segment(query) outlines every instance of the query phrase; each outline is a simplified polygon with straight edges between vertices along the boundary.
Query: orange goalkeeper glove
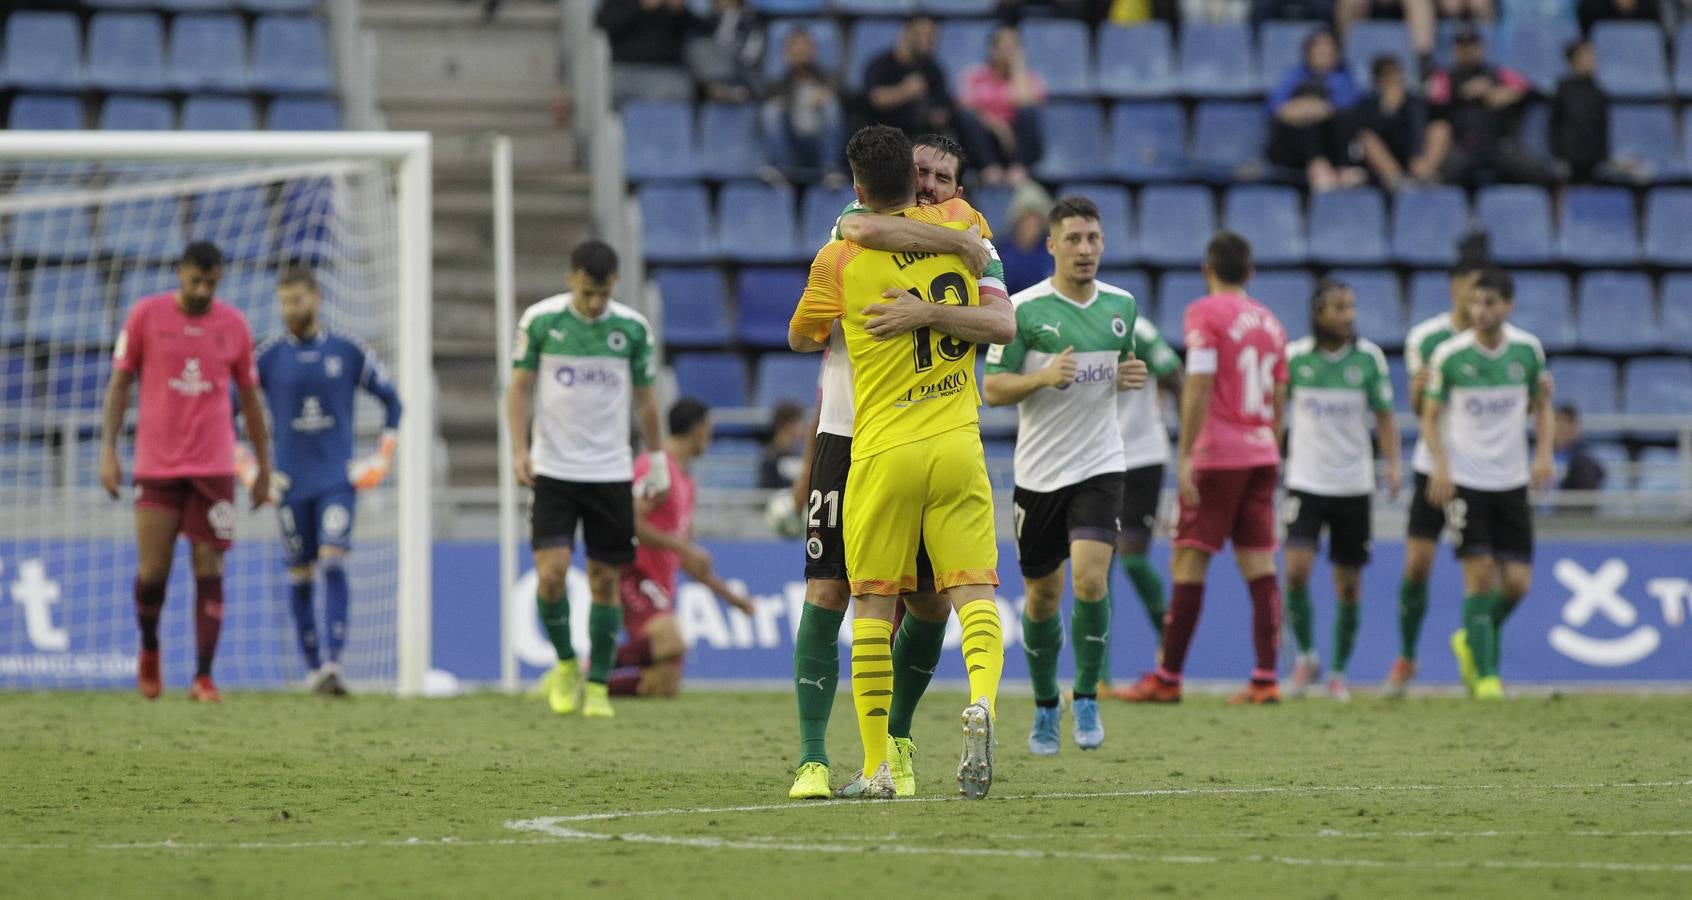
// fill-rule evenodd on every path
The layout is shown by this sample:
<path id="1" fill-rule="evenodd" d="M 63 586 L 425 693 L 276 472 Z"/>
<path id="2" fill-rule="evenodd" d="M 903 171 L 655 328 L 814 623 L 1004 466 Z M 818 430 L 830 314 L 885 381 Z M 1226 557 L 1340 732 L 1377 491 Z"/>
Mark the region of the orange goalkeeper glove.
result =
<path id="1" fill-rule="evenodd" d="M 382 435 L 378 448 L 375 452 L 348 466 L 348 479 L 356 489 L 361 491 L 373 489 L 383 481 L 389 472 L 397 445 L 397 433 L 393 430 L 385 430 Z"/>

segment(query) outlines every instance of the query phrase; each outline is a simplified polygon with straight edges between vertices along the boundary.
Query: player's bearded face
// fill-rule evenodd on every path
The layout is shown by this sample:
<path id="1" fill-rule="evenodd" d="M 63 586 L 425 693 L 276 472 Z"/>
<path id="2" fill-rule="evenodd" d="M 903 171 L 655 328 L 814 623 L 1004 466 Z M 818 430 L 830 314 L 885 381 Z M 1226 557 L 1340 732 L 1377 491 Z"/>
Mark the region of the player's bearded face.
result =
<path id="1" fill-rule="evenodd" d="M 933 205 L 954 199 L 961 193 L 957 178 L 957 159 L 933 147 L 923 146 L 915 149 L 913 155 L 916 168 L 916 194 L 918 202 L 923 205 Z"/>
<path id="2" fill-rule="evenodd" d="M 317 293 L 304 285 L 295 284 L 281 287 L 278 292 L 279 302 L 285 325 L 292 331 L 298 333 L 309 331 L 316 323 L 319 300 Z"/>
<path id="3" fill-rule="evenodd" d="M 604 314 L 607 309 L 617 282 L 617 276 L 613 274 L 603 280 L 593 278 L 581 270 L 574 270 L 568 275 L 575 309 L 586 318 L 595 318 Z"/>
<path id="4" fill-rule="evenodd" d="M 1354 294 L 1349 290 L 1333 292 L 1324 303 L 1314 323 L 1319 339 L 1344 342 L 1352 339 L 1355 334 L 1356 303 Z"/>
<path id="5" fill-rule="evenodd" d="M 1048 250 L 1054 258 L 1056 271 L 1068 279 L 1081 284 L 1091 283 L 1096 276 L 1098 264 L 1102 254 L 1102 234 L 1099 221 L 1076 216 L 1064 219 L 1052 229 L 1048 237 Z"/>
<path id="6" fill-rule="evenodd" d="M 1472 327 L 1480 332 L 1492 334 L 1501 329 L 1513 305 L 1512 301 L 1506 299 L 1498 292 L 1490 289 L 1474 288 L 1469 291 L 1469 309 Z"/>
<path id="7" fill-rule="evenodd" d="M 209 309 L 213 301 L 222 273 L 222 267 L 206 269 L 194 265 L 180 264 L 177 269 L 179 281 L 179 293 L 184 307 L 191 313 L 202 313 Z"/>

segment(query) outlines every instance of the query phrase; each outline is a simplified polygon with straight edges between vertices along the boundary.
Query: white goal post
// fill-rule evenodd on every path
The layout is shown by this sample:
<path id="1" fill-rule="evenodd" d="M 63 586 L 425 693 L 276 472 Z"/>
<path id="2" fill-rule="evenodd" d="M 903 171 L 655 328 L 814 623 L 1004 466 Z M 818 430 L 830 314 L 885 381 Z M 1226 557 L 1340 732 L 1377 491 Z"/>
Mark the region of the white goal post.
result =
<path id="1" fill-rule="evenodd" d="M 106 542 L 91 566 L 102 566 L 98 615 L 103 654 L 79 662 L 39 652 L 63 648 L 66 617 L 81 615 L 54 584 L 34 607 L 0 598 L 0 687 L 118 687 L 119 636 L 134 633 L 124 549 L 134 543 L 128 504 L 96 504 L 82 460 L 98 411 L 85 410 L 74 420 L 53 406 L 65 369 L 81 365 L 79 389 L 88 394 L 98 380 L 94 360 L 109 357 L 111 329 L 137 297 L 122 295 L 142 268 L 154 279 L 169 269 L 163 252 L 132 249 L 167 234 L 197 239 L 196 227 L 256 228 L 267 249 L 249 254 L 253 285 L 270 284 L 285 258 L 283 197 L 322 182 L 332 197 L 302 225 L 352 272 L 338 292 L 377 310 L 359 322 L 388 367 L 404 405 L 395 475 L 361 514 L 354 542 L 367 526 L 382 532 L 391 589 L 385 584 L 382 658 L 369 679 L 404 696 L 420 695 L 431 663 L 432 497 L 435 417 L 431 329 L 431 142 L 427 133 L 0 132 L 0 254 L 6 259 L 0 289 L 5 325 L 7 444 L 0 445 L 0 504 L 14 508 L 0 537 L 2 592 L 19 576 L 22 558 L 47 546 L 98 538 Z M 252 621 L 270 620 L 263 633 L 243 636 L 265 658 L 250 677 L 254 683 L 283 684 L 297 675 L 292 635 L 277 607 L 256 609 Z M 233 559 L 246 541 L 276 540 L 275 513 L 243 517 Z M 81 330 L 89 307 L 65 284 L 103 298 L 104 331 L 96 338 Z M 209 206 L 212 194 L 233 189 L 265 197 L 257 211 Z M 169 206 L 168 222 L 119 223 L 125 205 Z M 192 616 L 173 598 L 165 613 L 167 626 Z M 80 238 L 44 220 L 75 218 Z M 335 329 L 337 312 L 325 287 L 326 321 Z M 182 581 L 188 565 L 179 550 L 172 583 Z M 191 655 L 179 644 L 166 644 L 166 657 Z M 255 598 L 275 585 L 248 585 Z M 53 461 L 31 460 L 37 447 Z M 349 221 L 347 237 L 333 233 Z M 267 333 L 254 321 L 255 338 Z"/>

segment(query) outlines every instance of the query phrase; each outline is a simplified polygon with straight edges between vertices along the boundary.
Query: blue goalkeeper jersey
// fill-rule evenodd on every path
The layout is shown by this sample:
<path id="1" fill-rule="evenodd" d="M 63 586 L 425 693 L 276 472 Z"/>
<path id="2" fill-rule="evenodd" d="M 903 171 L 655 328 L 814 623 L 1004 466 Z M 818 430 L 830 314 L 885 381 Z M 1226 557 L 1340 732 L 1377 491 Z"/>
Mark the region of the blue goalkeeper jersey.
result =
<path id="1" fill-rule="evenodd" d="M 355 449 L 354 417 L 356 393 L 360 387 L 374 395 L 385 407 L 385 429 L 397 428 L 401 414 L 401 402 L 380 361 L 362 341 L 330 334 L 321 328 L 313 338 L 301 340 L 289 333 L 266 342 L 256 355 L 259 381 L 272 420 L 275 468 L 289 478 L 287 493 L 290 499 L 313 497 L 328 491 L 349 489 L 347 468 Z"/>

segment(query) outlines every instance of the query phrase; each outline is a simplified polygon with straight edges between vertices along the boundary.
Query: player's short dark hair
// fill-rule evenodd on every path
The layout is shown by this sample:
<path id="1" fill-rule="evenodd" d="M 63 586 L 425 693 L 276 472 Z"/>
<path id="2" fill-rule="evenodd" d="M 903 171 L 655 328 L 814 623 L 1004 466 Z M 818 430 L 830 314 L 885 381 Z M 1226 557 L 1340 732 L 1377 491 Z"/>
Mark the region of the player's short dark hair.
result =
<path id="1" fill-rule="evenodd" d="M 929 147 L 954 158 L 956 162 L 955 180 L 961 182 L 967 169 L 969 158 L 963 147 L 956 141 L 946 135 L 935 133 L 929 133 L 920 136 L 912 142 L 913 150 L 918 147 Z"/>
<path id="2" fill-rule="evenodd" d="M 675 401 L 668 411 L 668 419 L 669 435 L 683 435 L 693 430 L 708 417 L 711 409 L 701 400 L 694 397 L 682 397 Z"/>
<path id="3" fill-rule="evenodd" d="M 315 292 L 319 290 L 319 285 L 316 277 L 311 268 L 303 264 L 290 264 L 282 270 L 278 277 L 278 288 L 293 285 L 301 285 Z"/>
<path id="4" fill-rule="evenodd" d="M 1472 231 L 1459 238 L 1456 245 L 1457 259 L 1450 271 L 1450 278 L 1460 278 L 1481 271 L 1489 266 L 1491 261 L 1489 235 L 1483 231 Z"/>
<path id="5" fill-rule="evenodd" d="M 1559 405 L 1555 409 L 1555 414 L 1561 417 L 1565 417 L 1578 424 L 1580 417 L 1578 408 L 1571 403 L 1564 403 Z"/>
<path id="6" fill-rule="evenodd" d="M 1397 71 L 1402 72 L 1402 67 L 1396 55 L 1383 53 L 1375 56 L 1371 63 L 1371 80 L 1377 81 L 1384 77 L 1388 72 Z"/>
<path id="7" fill-rule="evenodd" d="M 912 196 L 915 184 L 915 172 L 911 142 L 902 130 L 884 125 L 872 125 L 859 130 L 847 144 L 846 153 L 855 181 L 865 194 L 864 201 L 873 207 L 895 204 Z"/>
<path id="8" fill-rule="evenodd" d="M 1577 53 L 1583 48 L 1589 45 L 1589 41 L 1584 38 L 1576 38 L 1566 43 L 1564 49 L 1565 62 L 1572 64 Z"/>
<path id="9" fill-rule="evenodd" d="M 1232 231 L 1220 231 L 1213 236 L 1206 247 L 1205 265 L 1217 279 L 1227 284 L 1242 285 L 1249 277 L 1253 268 L 1251 244 L 1242 236 Z"/>
<path id="10" fill-rule="evenodd" d="M 1500 267 L 1494 266 L 1488 266 L 1482 270 L 1474 284 L 1474 288 L 1490 290 L 1497 292 L 1506 300 L 1513 302 L 1515 286 L 1513 278 L 1508 271 Z"/>
<path id="11" fill-rule="evenodd" d="M 206 270 L 221 268 L 225 262 L 225 257 L 221 249 L 215 243 L 203 240 L 190 242 L 184 249 L 178 261 L 178 266 L 190 266 Z"/>
<path id="12" fill-rule="evenodd" d="M 1341 279 L 1330 277 L 1325 277 L 1317 281 L 1312 292 L 1310 304 L 1312 318 L 1320 313 L 1329 296 L 1338 292 L 1352 289 L 1349 283 Z"/>
<path id="13" fill-rule="evenodd" d="M 1100 222 L 1100 213 L 1095 203 L 1086 197 L 1077 195 L 1069 195 L 1058 200 L 1051 209 L 1048 215 L 1048 224 L 1055 228 L 1068 218 L 1081 218 Z"/>
<path id="14" fill-rule="evenodd" d="M 588 277 L 596 281 L 605 281 L 617 273 L 619 265 L 617 253 L 608 243 L 594 238 L 578 244 L 572 251 L 570 259 L 571 268 L 582 272 Z"/>

